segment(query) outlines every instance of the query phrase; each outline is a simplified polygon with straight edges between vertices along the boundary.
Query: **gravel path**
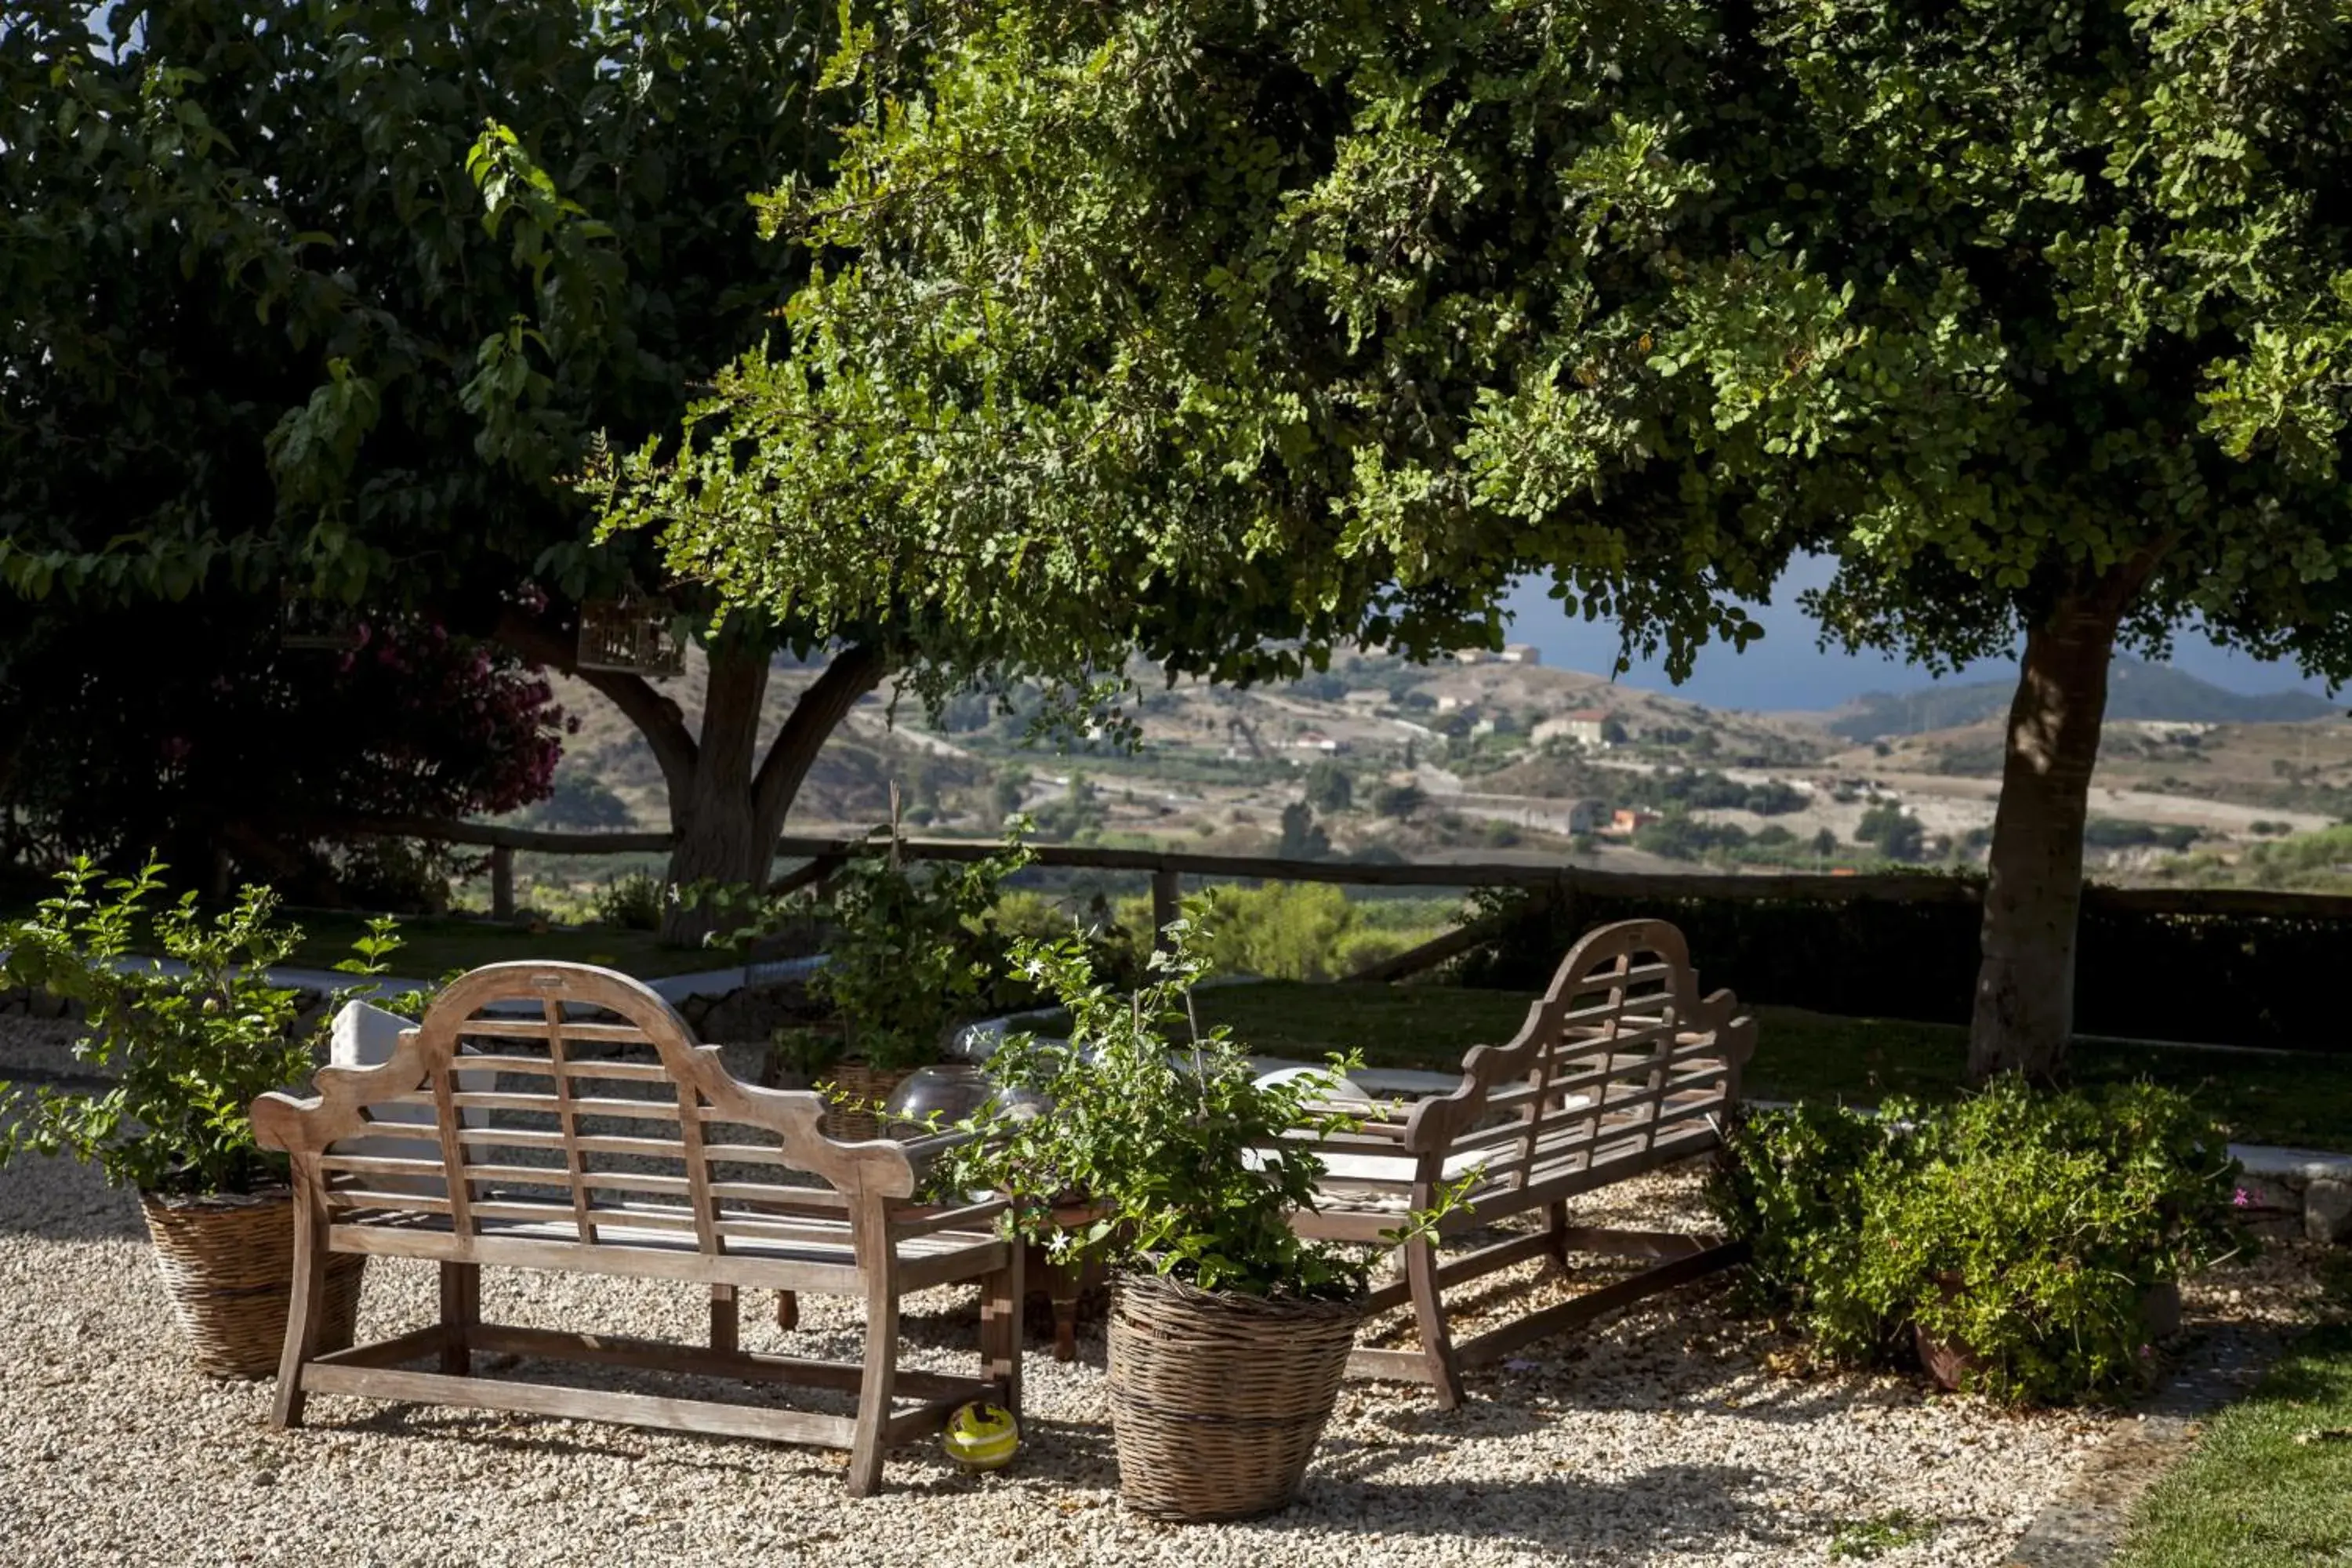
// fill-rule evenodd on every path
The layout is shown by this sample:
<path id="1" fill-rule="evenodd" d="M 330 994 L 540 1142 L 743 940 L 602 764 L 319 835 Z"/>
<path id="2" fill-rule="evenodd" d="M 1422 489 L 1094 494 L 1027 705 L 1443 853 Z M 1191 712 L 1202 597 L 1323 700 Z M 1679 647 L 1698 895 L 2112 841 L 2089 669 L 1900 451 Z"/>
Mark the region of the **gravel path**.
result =
<path id="1" fill-rule="evenodd" d="M 280 1435 L 268 1426 L 268 1384 L 211 1384 L 184 1366 L 133 1202 L 75 1166 L 27 1161 L 0 1174 L 1 1560 L 57 1564 L 374 1564 L 1118 1563 L 1199 1564 L 1399 1563 L 1801 1564 L 1826 1562 L 1837 1525 L 1904 1511 L 1933 1524 L 1927 1539 L 1878 1557 L 1884 1564 L 1995 1564 L 2105 1426 L 2084 1415 L 2008 1415 L 1894 1378 L 1787 1375 L 1788 1342 L 1723 1310 L 1720 1280 L 1683 1289 L 1473 1380 L 1473 1403 L 1444 1415 L 1412 1387 L 1350 1382 L 1297 1507 L 1271 1522 L 1186 1530 L 1130 1520 L 1117 1506 L 1097 1326 L 1082 1330 L 1080 1361 L 1060 1367 L 1032 1344 L 1025 1449 L 1012 1471 L 965 1477 L 925 1445 L 892 1458 L 887 1495 L 859 1503 L 843 1495 L 840 1455 L 562 1421 L 314 1396 L 309 1429 Z M 485 1277 L 485 1314 L 500 1321 L 694 1338 L 704 1318 L 699 1296 L 670 1284 L 494 1273 Z M 2190 1291 L 2192 1317 L 2288 1314 L 2301 1289 L 2293 1254 Z M 943 1290 L 909 1301 L 909 1363 L 962 1370 L 970 1364 L 976 1313 L 969 1299 Z M 780 1334 L 759 1302 L 745 1313 L 747 1348 L 854 1354 L 858 1314 L 851 1304 L 806 1297 L 801 1331 Z M 1693 1174 L 1685 1171 L 1633 1184 L 1586 1206 L 1596 1222 L 1696 1226 Z M 371 1263 L 361 1333 L 384 1334 L 430 1315 L 429 1268 L 380 1258 Z M 1492 1310 L 1570 1288 L 1530 1265 L 1519 1281 L 1473 1299 Z M 0 1073 L 27 1063 L 33 1026 L 7 1020 Z"/>

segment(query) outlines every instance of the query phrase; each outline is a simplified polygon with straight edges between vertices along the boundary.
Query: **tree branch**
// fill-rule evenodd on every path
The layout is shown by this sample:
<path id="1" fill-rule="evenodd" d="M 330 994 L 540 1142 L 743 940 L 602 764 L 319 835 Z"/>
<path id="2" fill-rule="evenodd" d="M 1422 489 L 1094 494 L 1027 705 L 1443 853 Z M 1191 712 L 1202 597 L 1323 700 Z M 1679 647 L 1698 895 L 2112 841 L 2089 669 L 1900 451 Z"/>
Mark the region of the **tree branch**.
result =
<path id="1" fill-rule="evenodd" d="M 759 768 L 752 784 L 753 806 L 759 821 L 781 828 L 782 815 L 805 778 L 819 750 L 861 697 L 877 686 L 889 670 L 888 659 L 877 647 L 858 643 L 840 651 L 816 680 L 803 691 Z"/>
<path id="2" fill-rule="evenodd" d="M 578 668 L 576 640 L 544 620 L 506 605 L 499 612 L 490 635 L 530 662 L 575 677 L 614 703 L 646 737 L 662 771 L 673 803 L 683 800 L 698 760 L 698 747 L 677 706 L 642 677 L 615 671 Z"/>

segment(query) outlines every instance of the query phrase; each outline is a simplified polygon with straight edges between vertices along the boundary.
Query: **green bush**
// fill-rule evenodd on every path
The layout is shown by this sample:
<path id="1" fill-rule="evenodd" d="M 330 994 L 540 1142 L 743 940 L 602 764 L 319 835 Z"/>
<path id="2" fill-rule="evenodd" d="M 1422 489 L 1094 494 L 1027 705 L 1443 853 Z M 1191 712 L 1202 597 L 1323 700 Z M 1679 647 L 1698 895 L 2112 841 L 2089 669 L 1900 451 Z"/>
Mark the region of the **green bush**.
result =
<path id="1" fill-rule="evenodd" d="M 1916 860 L 1924 849 L 1924 830 L 1919 822 L 1895 804 L 1881 804 L 1866 810 L 1857 826 L 1854 836 L 1857 843 L 1876 844 L 1890 859 Z"/>
<path id="2" fill-rule="evenodd" d="M 661 879 L 648 873 L 634 872 L 605 881 L 595 889 L 592 900 L 596 923 L 623 931 L 658 931 L 664 912 L 666 886 Z"/>
<path id="3" fill-rule="evenodd" d="M 1328 884 L 1270 884 L 1255 889 L 1223 886 L 1208 888 L 1197 900 L 1205 957 L 1213 968 L 1227 973 L 1253 973 L 1278 979 L 1319 980 L 1334 978 L 1341 939 L 1354 927 L 1354 911 L 1342 889 Z"/>
<path id="4" fill-rule="evenodd" d="M 256 1144 L 248 1113 L 254 1098 L 306 1080 L 314 1064 L 314 1042 L 298 1030 L 299 993 L 269 983 L 263 972 L 287 959 L 302 939 L 299 928 L 275 921 L 276 898 L 267 888 L 247 887 L 232 908 L 206 920 L 191 893 L 158 909 L 148 901 L 162 890 L 164 866 L 152 863 L 134 876 L 108 879 L 85 858 L 58 877 L 58 890 L 23 920 L 0 925 L 0 984 L 47 991 L 79 1005 L 86 1029 L 73 1054 L 111 1081 L 99 1089 L 43 1088 L 28 1096 L 0 1084 L 0 1166 L 19 1154 L 68 1155 L 97 1165 L 110 1184 L 174 1195 L 247 1194 L 286 1179 L 286 1158 Z M 373 921 L 341 969 L 357 975 L 383 973 L 399 943 L 387 916 Z M 132 955 L 151 932 L 165 956 L 185 967 L 176 973 Z"/>
<path id="5" fill-rule="evenodd" d="M 968 864 L 932 860 L 909 867 L 889 828 L 879 828 L 831 876 L 825 898 L 803 891 L 781 900 L 751 900 L 749 922 L 716 943 L 738 949 L 812 915 L 824 925 L 825 962 L 809 977 L 809 991 L 838 1011 L 846 1033 L 839 1039 L 802 1028 L 777 1041 L 793 1065 L 803 1071 L 821 1071 L 836 1050 L 861 1057 L 879 1071 L 935 1062 L 948 1029 L 989 1009 L 1006 944 L 990 922 L 1003 881 L 1034 858 L 1023 841 L 1029 824 L 1016 816 L 1008 824 L 1001 850 Z M 740 911 L 747 900 L 740 893 L 698 889 L 694 893 Z"/>
<path id="6" fill-rule="evenodd" d="M 1340 937 L 1334 969 L 1342 976 L 1353 974 L 1370 965 L 1402 954 L 1419 943 L 1403 932 L 1382 930 L 1353 930 Z"/>
<path id="7" fill-rule="evenodd" d="M 2084 840 L 2088 847 L 2115 848 L 2153 846 L 2174 851 L 2186 850 L 2202 836 L 2192 826 L 2154 824 L 2128 819 L 2093 817 L 2085 823 Z"/>
<path id="8" fill-rule="evenodd" d="M 1895 1122 L 1838 1108 L 1802 1102 L 1786 1110 L 1743 1115 L 1736 1121 L 1707 1185 L 1707 1201 L 1731 1236 L 1748 1242 L 1752 1258 L 1739 1287 L 1747 1307 L 1799 1323 L 1834 1359 L 1867 1364 L 1889 1350 L 1886 1324 L 1861 1310 L 1846 1284 L 1856 1275 L 1870 1182 L 1885 1179 L 1896 1163 Z"/>
<path id="9" fill-rule="evenodd" d="M 1835 1360 L 1861 1365 L 1899 1358 L 1912 1325 L 1969 1353 L 1971 1386 L 2003 1402 L 2051 1404 L 2111 1397 L 2143 1386 L 2152 1363 L 2142 1312 L 2147 1293 L 2219 1258 L 2239 1244 L 2231 1221 L 2234 1165 L 2221 1132 L 2178 1093 L 2139 1084 L 2095 1094 L 2037 1095 L 2020 1079 L 2002 1079 L 1974 1099 L 1930 1111 L 1891 1101 L 1875 1116 L 1810 1106 L 1757 1115 L 1734 1127 L 1707 1198 L 1729 1233 L 1750 1243 L 1756 1261 L 1747 1286 L 1751 1305 L 1788 1316 Z"/>
<path id="10" fill-rule="evenodd" d="M 1719 824 L 1698 820 L 1675 809 L 1658 821 L 1637 829 L 1631 841 L 1635 848 L 1667 858 L 1696 859 L 1714 850 L 1736 850 L 1749 842 L 1748 831 L 1735 824 Z"/>
<path id="11" fill-rule="evenodd" d="M 1572 887 L 1566 898 L 1532 898 L 1519 890 L 1489 890 L 1474 898 L 1472 919 L 1491 916 L 1496 935 L 1466 956 L 1458 969 L 1464 984 L 1532 992 L 1548 984 L 1567 947 L 1592 927 L 1622 919 L 1664 919 L 1682 930 L 1710 983 L 1732 988 L 1742 999 L 1859 1017 L 1884 1017 L 1965 1025 L 1971 1016 L 1980 954 L 1980 873 L 1948 873 L 1966 898 L 1838 899 L 1797 894 L 1773 898 L 1612 894 Z M 2341 959 L 2342 922 L 2321 916 L 2173 915 L 2107 901 L 2095 884 L 2084 889 L 2076 965 L 2076 1027 L 2083 1035 L 2277 1047 L 2308 1053 L 2352 1053 L 2352 1042 L 2331 989 L 2308 983 Z M 2150 974 L 2195 974 L 2195 986 L 2151 985 Z"/>
<path id="12" fill-rule="evenodd" d="M 1029 889 L 1003 891 L 985 921 L 993 944 L 1008 951 L 1023 942 L 1054 942 L 1076 936 L 1085 943 L 1096 973 L 1114 984 L 1131 987 L 1143 984 L 1150 942 L 1151 901 L 1148 896 L 1112 900 L 1097 894 L 1074 907 Z M 1009 967 L 999 973 L 988 987 L 991 1010 L 1012 1013 L 1048 1004 L 1053 999 L 1035 979 Z"/>

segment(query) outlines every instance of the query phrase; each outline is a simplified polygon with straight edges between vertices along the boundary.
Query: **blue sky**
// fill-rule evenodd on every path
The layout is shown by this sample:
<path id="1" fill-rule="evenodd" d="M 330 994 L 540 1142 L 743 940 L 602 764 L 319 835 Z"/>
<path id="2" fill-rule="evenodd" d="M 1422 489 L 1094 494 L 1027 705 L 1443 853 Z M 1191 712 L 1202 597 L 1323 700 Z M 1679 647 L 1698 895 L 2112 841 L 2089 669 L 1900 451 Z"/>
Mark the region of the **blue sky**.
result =
<path id="1" fill-rule="evenodd" d="M 1717 644 L 1702 651 L 1691 679 L 1677 689 L 1656 664 L 1638 665 L 1622 679 L 1628 685 L 1665 691 L 1714 707 L 1768 710 L 1829 710 L 1869 691 L 1905 691 L 1936 683 L 1926 673 L 1895 659 L 1817 648 L 1815 626 L 1795 604 L 1800 592 L 1827 580 L 1829 563 L 1818 559 L 1800 563 L 1783 583 L 1773 605 L 1750 607 L 1767 635 L 1742 653 Z M 1614 623 L 1584 623 L 1548 596 L 1546 582 L 1523 581 L 1507 602 L 1514 617 L 1510 639 L 1536 644 L 1548 665 L 1606 674 L 1614 661 L 1618 642 Z M 2302 677 L 2292 666 L 2265 663 L 2215 646 L 2191 631 L 2176 640 L 2173 666 L 2226 689 L 2254 694 L 2295 687 L 2325 694 L 2325 682 Z M 1990 660 L 1969 668 L 1958 680 L 2013 679 L 2014 666 Z"/>

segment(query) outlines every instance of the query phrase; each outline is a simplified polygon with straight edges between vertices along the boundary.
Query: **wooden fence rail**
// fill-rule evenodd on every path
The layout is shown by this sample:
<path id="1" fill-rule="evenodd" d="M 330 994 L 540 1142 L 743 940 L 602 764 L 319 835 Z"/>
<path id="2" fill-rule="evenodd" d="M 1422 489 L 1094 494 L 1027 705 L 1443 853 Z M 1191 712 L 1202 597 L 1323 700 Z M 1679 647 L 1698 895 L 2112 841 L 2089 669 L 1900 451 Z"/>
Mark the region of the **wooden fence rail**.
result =
<path id="1" fill-rule="evenodd" d="M 1360 886 L 1462 889 L 1501 887 L 1633 899 L 1832 902 L 1974 903 L 1982 896 L 1982 879 L 1932 872 L 1854 874 L 1620 873 L 1566 864 L 1511 862 L 1418 862 L 1388 864 L 1045 844 L 1031 846 L 1037 864 L 1048 867 L 1147 873 L 1151 877 L 1155 927 L 1175 918 L 1181 877 L 1322 882 Z M 491 850 L 494 914 L 512 914 L 512 857 L 517 851 L 582 856 L 667 851 L 673 840 L 668 832 L 568 833 L 420 818 L 376 817 L 338 821 L 335 831 L 485 847 Z M 2352 896 L 2231 889 L 2116 888 L 2087 883 L 2085 905 L 2153 914 L 2352 921 Z M 868 842 L 868 838 L 786 835 L 776 843 L 777 856 L 807 862 L 776 879 L 774 889 L 783 892 L 819 880 Z M 992 840 L 911 837 L 902 841 L 901 853 L 910 858 L 967 862 L 987 857 L 1000 847 Z"/>

